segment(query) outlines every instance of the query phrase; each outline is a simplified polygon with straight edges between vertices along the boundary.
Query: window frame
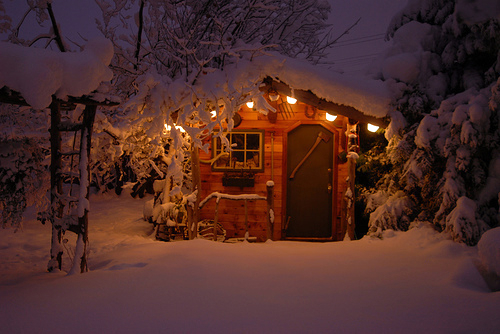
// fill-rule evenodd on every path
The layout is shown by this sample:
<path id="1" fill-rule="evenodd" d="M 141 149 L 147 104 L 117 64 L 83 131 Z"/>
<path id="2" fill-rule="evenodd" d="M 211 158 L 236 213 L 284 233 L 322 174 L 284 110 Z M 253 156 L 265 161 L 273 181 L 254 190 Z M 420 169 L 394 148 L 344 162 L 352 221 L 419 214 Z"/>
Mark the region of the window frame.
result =
<path id="1" fill-rule="evenodd" d="M 265 143 L 265 130 L 257 129 L 234 129 L 226 134 L 231 145 L 233 142 L 233 135 L 242 134 L 245 136 L 245 147 L 242 149 L 234 148 L 229 151 L 230 156 L 230 160 L 233 156 L 233 152 L 243 152 L 244 159 L 246 162 L 247 153 L 252 152 L 259 152 L 259 168 L 245 168 L 223 167 L 217 166 L 217 160 L 212 165 L 212 171 L 217 172 L 250 172 L 259 173 L 264 172 Z M 249 134 L 259 134 L 259 147 L 256 149 L 251 149 L 247 148 L 247 141 L 246 136 Z M 222 150 L 217 148 L 219 137 L 215 136 L 212 139 L 211 152 L 212 150 L 212 158 L 216 157 Z"/>

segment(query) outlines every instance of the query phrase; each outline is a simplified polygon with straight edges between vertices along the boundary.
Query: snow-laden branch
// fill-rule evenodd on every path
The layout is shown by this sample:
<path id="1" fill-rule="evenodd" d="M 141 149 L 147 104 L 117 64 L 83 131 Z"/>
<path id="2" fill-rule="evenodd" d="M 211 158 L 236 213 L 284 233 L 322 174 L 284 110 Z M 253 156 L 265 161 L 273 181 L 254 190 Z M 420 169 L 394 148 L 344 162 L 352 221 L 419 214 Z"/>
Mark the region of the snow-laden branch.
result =
<path id="1" fill-rule="evenodd" d="M 88 94 L 97 89 L 102 82 L 111 80 L 112 73 L 108 66 L 113 55 L 113 47 L 109 41 L 101 38 L 92 40 L 86 45 L 84 51 L 76 53 L 64 53 L 41 49 L 24 47 L 4 42 L 0 42 L 1 51 L 0 56 L 0 88 L 5 86 L 21 94 L 28 104 L 37 109 L 42 109 L 47 107 L 51 104 L 53 95 L 64 100 L 68 95 L 77 97 Z"/>

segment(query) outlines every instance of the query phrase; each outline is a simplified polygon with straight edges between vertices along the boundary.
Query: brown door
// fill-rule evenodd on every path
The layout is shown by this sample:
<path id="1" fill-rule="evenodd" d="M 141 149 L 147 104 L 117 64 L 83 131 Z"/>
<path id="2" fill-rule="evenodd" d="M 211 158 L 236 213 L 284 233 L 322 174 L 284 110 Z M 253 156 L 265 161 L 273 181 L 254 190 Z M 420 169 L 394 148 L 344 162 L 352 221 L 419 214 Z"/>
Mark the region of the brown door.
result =
<path id="1" fill-rule="evenodd" d="M 287 192 L 286 217 L 287 227 L 285 233 L 286 238 L 332 238 L 332 179 L 334 136 L 330 131 L 320 125 L 307 124 L 299 126 L 288 133 L 287 142 Z M 293 178 L 290 177 L 293 172 Z"/>

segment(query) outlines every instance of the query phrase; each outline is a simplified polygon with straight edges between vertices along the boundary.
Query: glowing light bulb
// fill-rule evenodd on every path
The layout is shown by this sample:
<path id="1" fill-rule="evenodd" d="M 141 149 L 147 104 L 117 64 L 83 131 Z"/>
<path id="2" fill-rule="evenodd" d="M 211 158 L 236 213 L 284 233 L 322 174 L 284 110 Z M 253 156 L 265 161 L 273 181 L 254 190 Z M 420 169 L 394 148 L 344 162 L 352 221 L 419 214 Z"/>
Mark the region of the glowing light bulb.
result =
<path id="1" fill-rule="evenodd" d="M 212 110 L 211 112 L 211 116 L 212 118 L 216 118 L 217 114 L 216 110 Z"/>
<path id="2" fill-rule="evenodd" d="M 287 102 L 290 104 L 295 104 L 297 101 L 298 100 L 292 97 L 288 96 L 287 97 Z"/>
<path id="3" fill-rule="evenodd" d="M 246 104 L 247 107 L 251 109 L 254 107 L 254 102 L 252 101 L 248 101 Z"/>
<path id="4" fill-rule="evenodd" d="M 186 131 L 180 126 L 175 126 L 175 129 L 179 130 L 179 131 L 183 133 Z M 165 127 L 167 132 L 171 131 L 171 126 L 167 124 L 165 124 Z"/>
<path id="5" fill-rule="evenodd" d="M 332 122 L 336 120 L 337 116 L 338 115 L 327 113 L 326 114 L 326 120 Z"/>
<path id="6" fill-rule="evenodd" d="M 368 131 L 372 132 L 376 132 L 379 128 L 379 126 L 374 125 L 370 123 L 368 123 L 367 126 Z"/>

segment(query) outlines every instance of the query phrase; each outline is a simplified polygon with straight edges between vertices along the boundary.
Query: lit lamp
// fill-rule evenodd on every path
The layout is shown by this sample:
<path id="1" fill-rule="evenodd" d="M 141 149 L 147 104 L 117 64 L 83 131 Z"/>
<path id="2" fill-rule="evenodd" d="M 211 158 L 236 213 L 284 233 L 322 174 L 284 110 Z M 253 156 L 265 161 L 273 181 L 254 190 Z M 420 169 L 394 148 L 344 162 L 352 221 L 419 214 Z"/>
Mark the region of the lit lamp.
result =
<path id="1" fill-rule="evenodd" d="M 288 96 L 287 97 L 287 102 L 290 104 L 295 104 L 297 101 L 298 100 L 292 97 Z"/>
<path id="2" fill-rule="evenodd" d="M 337 116 L 336 114 L 332 114 L 327 112 L 326 115 L 326 120 L 332 122 L 336 120 Z"/>
<path id="3" fill-rule="evenodd" d="M 368 131 L 372 132 L 376 132 L 379 128 L 379 126 L 374 125 L 370 123 L 368 123 L 367 126 Z"/>
<path id="4" fill-rule="evenodd" d="M 247 102 L 246 105 L 248 108 L 253 109 L 254 105 L 254 102 L 251 100 Z"/>

